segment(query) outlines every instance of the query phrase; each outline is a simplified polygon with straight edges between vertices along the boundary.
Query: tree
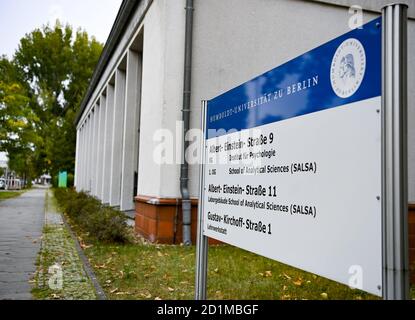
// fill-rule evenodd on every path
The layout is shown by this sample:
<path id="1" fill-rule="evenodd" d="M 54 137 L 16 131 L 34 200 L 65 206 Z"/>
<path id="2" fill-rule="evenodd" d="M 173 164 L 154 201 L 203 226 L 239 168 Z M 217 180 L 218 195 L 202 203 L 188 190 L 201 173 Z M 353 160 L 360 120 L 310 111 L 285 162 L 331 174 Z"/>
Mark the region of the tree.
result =
<path id="1" fill-rule="evenodd" d="M 0 60 L 0 134 L 1 149 L 5 148 L 5 144 L 14 140 L 27 125 L 26 121 L 25 121 L 28 109 L 28 99 L 26 90 L 19 80 L 17 75 L 17 71 L 14 65 L 5 57 L 1 57 Z"/>
<path id="2" fill-rule="evenodd" d="M 20 76 L 15 64 L 4 57 L 1 57 L 0 62 L 0 151 L 6 151 L 9 156 L 11 169 L 23 176 L 28 176 L 29 168 L 33 167 L 32 159 L 31 155 L 34 150 L 34 145 L 37 141 L 36 126 L 38 119 L 30 106 L 30 97 L 25 83 Z M 25 161 L 12 161 L 24 157 Z"/>
<path id="3" fill-rule="evenodd" d="M 73 30 L 69 25 L 63 26 L 57 21 L 54 27 L 47 25 L 28 34 L 22 39 L 12 61 L 8 61 L 4 56 L 0 62 L 0 72 L 6 71 L 4 76 L 0 76 L 0 119 L 1 123 L 0 136 L 0 150 L 8 151 L 10 161 L 16 170 L 29 169 L 37 175 L 46 172 L 56 175 L 61 169 L 73 174 L 74 168 L 76 137 L 76 129 L 74 125 L 74 119 L 87 88 L 94 69 L 102 50 L 102 45 L 84 31 L 78 30 L 73 37 Z"/>

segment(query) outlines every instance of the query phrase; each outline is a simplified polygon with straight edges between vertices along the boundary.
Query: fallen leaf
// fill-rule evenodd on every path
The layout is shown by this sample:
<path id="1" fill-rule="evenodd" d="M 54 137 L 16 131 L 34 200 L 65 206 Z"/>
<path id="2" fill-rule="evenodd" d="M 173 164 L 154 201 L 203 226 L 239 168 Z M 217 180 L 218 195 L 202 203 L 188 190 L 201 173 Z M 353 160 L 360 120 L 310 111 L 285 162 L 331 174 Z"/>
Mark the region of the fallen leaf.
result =
<path id="1" fill-rule="evenodd" d="M 158 301 L 163 300 L 159 297 L 156 297 L 155 300 Z"/>
<path id="2" fill-rule="evenodd" d="M 140 293 L 139 295 L 143 298 L 149 299 L 153 296 L 150 294 Z"/>
<path id="3" fill-rule="evenodd" d="M 175 289 L 170 287 L 166 288 L 169 290 L 167 291 L 174 292 L 175 290 Z"/>
<path id="4" fill-rule="evenodd" d="M 297 286 L 301 286 L 302 284 L 302 279 L 300 278 L 295 281 L 293 281 L 293 284 Z"/>
<path id="5" fill-rule="evenodd" d="M 118 291 L 118 288 L 116 288 L 112 290 L 109 292 L 112 294 Z"/>
<path id="6" fill-rule="evenodd" d="M 214 270 L 215 273 L 218 273 L 219 271 L 218 267 L 217 269 L 216 267 Z"/>
<path id="7" fill-rule="evenodd" d="M 92 245 L 87 245 L 83 243 L 80 243 L 80 245 L 83 250 L 88 249 L 92 247 Z"/>
<path id="8" fill-rule="evenodd" d="M 286 279 L 291 280 L 291 277 L 285 273 L 283 273 L 283 275 Z"/>
<path id="9" fill-rule="evenodd" d="M 270 271 L 265 271 L 265 277 L 272 277 L 272 272 Z"/>
<path id="10" fill-rule="evenodd" d="M 159 251 L 158 250 L 157 254 L 159 257 L 163 257 L 163 254 Z"/>

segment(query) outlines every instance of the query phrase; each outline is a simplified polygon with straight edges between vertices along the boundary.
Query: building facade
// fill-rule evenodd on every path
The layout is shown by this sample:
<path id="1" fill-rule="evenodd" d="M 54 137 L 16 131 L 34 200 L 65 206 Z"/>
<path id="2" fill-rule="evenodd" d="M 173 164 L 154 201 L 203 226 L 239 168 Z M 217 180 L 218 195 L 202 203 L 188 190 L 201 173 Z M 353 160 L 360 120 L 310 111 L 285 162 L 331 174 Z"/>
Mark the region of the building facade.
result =
<path id="1" fill-rule="evenodd" d="M 288 0 L 124 0 L 92 79 L 77 119 L 77 139 L 75 184 L 77 189 L 89 192 L 106 204 L 127 212 L 135 212 L 136 231 L 152 241 L 175 243 L 182 241 L 182 194 L 181 183 L 186 182 L 192 214 L 192 235 L 195 236 L 198 187 L 198 164 L 190 164 L 188 170 L 180 164 L 183 151 L 183 125 L 185 100 L 189 99 L 190 128 L 200 128 L 201 101 L 210 99 L 246 81 L 326 42 L 350 30 L 349 23 L 352 16 L 349 10 L 351 5 L 360 5 L 364 10 L 364 23 L 378 17 L 381 9 L 389 1 L 361 0 L 326 1 Z M 409 137 L 409 198 L 411 211 L 415 208 L 415 85 L 415 4 L 413 0 L 407 0 L 409 7 L 409 59 L 408 63 L 409 113 L 408 117 Z M 157 149 L 165 137 L 160 130 L 171 133 L 170 147 L 174 158 L 157 162 Z M 415 212 L 410 217 L 411 260 L 415 259 Z"/>

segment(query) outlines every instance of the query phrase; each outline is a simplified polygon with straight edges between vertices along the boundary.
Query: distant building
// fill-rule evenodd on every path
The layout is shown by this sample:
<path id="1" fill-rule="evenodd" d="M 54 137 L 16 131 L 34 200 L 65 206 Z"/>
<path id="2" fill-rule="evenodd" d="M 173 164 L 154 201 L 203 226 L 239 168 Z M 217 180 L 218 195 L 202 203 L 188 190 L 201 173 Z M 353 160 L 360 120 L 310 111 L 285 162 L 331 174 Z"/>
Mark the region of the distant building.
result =
<path id="1" fill-rule="evenodd" d="M 43 185 L 47 185 L 51 184 L 51 180 L 53 178 L 48 174 L 43 174 L 39 179 L 39 183 Z"/>

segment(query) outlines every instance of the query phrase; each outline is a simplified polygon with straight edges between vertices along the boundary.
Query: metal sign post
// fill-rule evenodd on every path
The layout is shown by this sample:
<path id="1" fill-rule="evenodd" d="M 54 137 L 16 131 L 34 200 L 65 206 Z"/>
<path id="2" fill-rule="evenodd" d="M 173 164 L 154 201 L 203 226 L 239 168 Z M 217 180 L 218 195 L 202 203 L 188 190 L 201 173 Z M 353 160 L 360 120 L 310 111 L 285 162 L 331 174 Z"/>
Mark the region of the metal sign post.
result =
<path id="1" fill-rule="evenodd" d="M 196 300 L 206 300 L 207 290 L 207 271 L 208 249 L 208 237 L 205 236 L 203 232 L 203 222 L 204 216 L 203 211 L 204 179 L 204 162 L 206 149 L 205 138 L 205 130 L 206 132 L 205 122 L 207 105 L 207 101 L 202 101 L 202 107 L 201 126 L 203 135 L 201 141 L 200 153 L 199 178 L 200 187 L 199 194 L 198 217 L 197 233 L 196 262 L 196 274 L 195 297 Z"/>
<path id="2" fill-rule="evenodd" d="M 408 219 L 407 160 L 407 6 L 403 4 L 392 4 L 383 8 L 382 13 L 383 20 L 382 61 L 383 66 L 382 75 L 382 189 L 383 197 L 382 201 L 383 247 L 383 298 L 390 300 L 409 299 Z"/>

